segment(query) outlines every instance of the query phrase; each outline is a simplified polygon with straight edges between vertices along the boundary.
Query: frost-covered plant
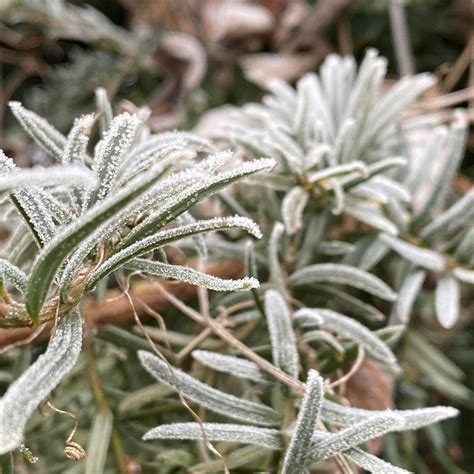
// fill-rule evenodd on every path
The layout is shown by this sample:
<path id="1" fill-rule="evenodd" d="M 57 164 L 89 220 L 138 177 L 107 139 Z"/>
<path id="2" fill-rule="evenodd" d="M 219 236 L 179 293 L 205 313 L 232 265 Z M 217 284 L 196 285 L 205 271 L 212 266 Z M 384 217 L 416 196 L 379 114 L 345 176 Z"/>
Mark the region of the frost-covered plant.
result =
<path id="1" fill-rule="evenodd" d="M 295 474 L 336 465 L 343 472 L 353 472 L 354 464 L 370 472 L 408 473 L 372 453 L 370 441 L 386 434 L 414 430 L 457 415 L 457 409 L 443 406 L 375 410 L 351 406 L 343 388 L 367 360 L 394 379 L 402 371 L 393 347 L 404 332 L 427 270 L 441 275 L 437 299 L 452 310 L 457 292 L 450 276 L 469 282 L 471 267 L 470 193 L 443 212 L 444 203 L 463 151 L 464 120 L 433 131 L 433 142 L 423 153 L 416 140 L 431 118 L 402 119 L 405 107 L 434 82 L 428 74 L 404 79 L 382 95 L 385 61 L 369 50 L 357 74 L 354 59 L 331 56 L 322 67 L 320 77 L 312 74 L 301 79 L 296 88 L 274 82 L 262 105 L 243 106 L 224 124 L 221 138 L 236 147 L 235 153 L 216 150 L 209 141 L 190 134 L 168 133 L 154 136 L 147 133 L 144 111 L 112 117 L 110 105 L 102 92 L 97 93 L 101 137 L 92 154 L 86 138 L 94 117 L 79 118 L 67 138 L 15 103 L 12 109 L 39 145 L 59 160 L 62 171 L 76 181 L 65 189 L 43 171 L 6 171 L 4 208 L 19 230 L 12 234 L 1 263 L 2 279 L 15 293 L 4 293 L 2 326 L 29 326 L 56 318 L 58 325 L 47 350 L 8 391 L 0 403 L 0 415 L 16 421 L 0 430 L 0 439 L 10 450 L 19 444 L 28 415 L 70 369 L 80 350 L 80 303 L 86 293 L 117 269 L 189 282 L 205 288 L 199 292 L 198 311 L 158 285 L 157 290 L 184 315 L 205 328 L 198 336 L 187 334 L 189 327 L 173 313 L 174 332 L 142 326 L 148 340 L 114 330 L 136 352 L 141 366 L 159 383 L 143 388 L 144 372 L 139 372 L 140 387 L 130 391 L 117 409 L 123 416 L 150 403 L 163 402 L 145 412 L 145 421 L 128 424 L 149 446 L 134 438 L 133 445 L 155 453 L 165 464 L 152 467 L 168 472 L 178 466 L 200 473 L 244 468 Z M 185 266 L 170 265 L 161 249 L 172 241 L 184 251 L 193 250 L 203 258 L 242 258 L 248 277 L 231 281 L 219 279 Z M 242 216 L 201 220 L 187 212 L 196 202 L 214 193 L 225 210 Z M 259 238 L 260 232 L 254 221 L 261 225 L 264 238 L 257 244 L 235 231 L 211 235 L 205 240 L 194 238 L 204 231 L 240 228 Z M 95 422 L 91 442 L 99 439 L 100 423 L 110 438 L 113 421 L 106 417 Z M 439 150 L 436 179 L 423 173 L 433 152 Z M 183 440 L 197 441 L 196 451 L 168 449 L 167 442 L 182 448 Z M 222 192 L 224 187 L 249 175 L 253 186 L 237 184 L 232 193 Z M 11 173 L 21 174 L 22 189 L 9 188 Z M 205 290 L 252 290 L 223 295 Z M 18 412 L 17 397 L 27 409 Z M 220 459 L 210 461 L 208 451 Z M 445 371 L 453 366 L 442 360 Z"/>
<path id="2" fill-rule="evenodd" d="M 242 443 L 257 446 L 262 456 L 269 450 L 281 451 L 278 473 L 300 473 L 323 466 L 333 457 L 345 473 L 353 463 L 371 472 L 409 472 L 380 459 L 364 449 L 368 441 L 386 433 L 413 430 L 456 415 L 457 411 L 449 407 L 420 408 L 413 410 L 366 410 L 343 405 L 336 387 L 343 381 L 334 378 L 334 371 L 353 363 L 356 371 L 362 360 L 370 357 L 394 376 L 401 371 L 390 345 L 403 333 L 409 318 L 392 317 L 386 328 L 374 332 L 357 319 L 370 323 L 383 321 L 386 313 L 398 314 L 402 305 L 407 316 L 412 310 L 412 303 L 422 284 L 419 266 L 439 272 L 445 268 L 433 250 L 412 248 L 401 240 L 427 222 L 440 205 L 462 157 L 465 122 L 457 120 L 451 128 L 436 129 L 434 136 L 442 132 L 452 138 L 439 150 L 443 160 L 437 181 L 420 174 L 428 162 L 418 163 L 411 135 L 427 123 L 418 119 L 402 120 L 401 111 L 434 82 L 427 74 L 404 79 L 380 97 L 386 62 L 370 50 L 356 75 L 354 59 L 332 56 L 322 65 L 320 77 L 310 74 L 300 80 L 295 91 L 283 82 L 269 85 L 273 95 L 265 96 L 262 105 L 252 104 L 233 110 L 222 129 L 222 138 L 231 141 L 248 155 L 274 156 L 279 164 L 271 174 L 254 178 L 260 187 L 220 196 L 224 206 L 256 217 L 268 232 L 265 244 L 230 244 L 220 239 L 210 239 L 208 245 L 211 255 L 233 252 L 245 259 L 248 273 L 269 282 L 251 294 L 229 295 L 215 302 L 213 308 L 253 305 L 231 317 L 235 325 L 252 322 L 268 332 L 267 337 L 254 337 L 255 351 L 270 355 L 274 367 L 269 367 L 251 349 L 230 344 L 253 361 L 205 350 L 195 350 L 192 355 L 204 367 L 240 380 L 249 399 L 243 400 L 205 384 L 147 352 L 138 353 L 142 365 L 157 380 L 176 390 L 182 397 L 224 417 L 236 420 L 241 424 L 185 422 L 160 425 L 145 434 L 144 440 L 183 439 Z M 392 249 L 411 261 L 410 276 L 417 275 L 417 282 L 406 283 L 399 295 L 381 278 L 370 272 Z M 454 234 L 470 222 L 463 212 L 470 208 L 469 194 L 451 209 L 427 225 Z M 224 469 L 242 465 L 212 462 L 198 464 L 195 469 Z M 442 224 L 452 215 L 463 216 L 449 229 Z M 421 206 L 413 196 L 417 186 L 425 198 Z M 301 356 L 314 350 L 314 358 Z M 408 270 L 400 269 L 402 281 Z M 408 284 L 412 299 L 405 296 Z M 436 196 L 437 204 L 428 204 Z M 426 150 L 425 160 L 432 158 Z M 278 389 L 286 384 L 288 391 Z"/>
<path id="3" fill-rule="evenodd" d="M 105 94 L 99 90 L 97 95 L 100 138 L 93 149 L 89 145 L 89 138 L 97 117 L 89 115 L 78 118 L 66 138 L 46 121 L 16 102 L 10 103 L 12 112 L 32 139 L 59 164 L 54 166 L 21 171 L 2 151 L 0 155 L 0 188 L 3 212 L 12 233 L 3 246 L 0 267 L 1 287 L 0 328 L 37 326 L 54 319 L 55 327 L 47 350 L 8 389 L 0 401 L 0 455 L 20 446 L 25 425 L 32 413 L 71 369 L 80 354 L 82 337 L 81 303 L 88 292 L 92 291 L 101 280 L 123 267 L 165 278 L 170 278 L 221 291 L 250 289 L 259 286 L 256 279 L 225 280 L 182 266 L 176 266 L 160 260 L 160 249 L 181 239 L 213 231 L 240 229 L 258 238 L 260 229 L 251 219 L 241 216 L 195 220 L 187 211 L 198 202 L 240 179 L 271 169 L 274 160 L 262 159 L 222 168 L 233 156 L 231 152 L 215 152 L 208 141 L 188 133 L 174 132 L 151 136 L 144 123 L 148 113 L 145 109 L 112 117 L 112 109 Z"/>

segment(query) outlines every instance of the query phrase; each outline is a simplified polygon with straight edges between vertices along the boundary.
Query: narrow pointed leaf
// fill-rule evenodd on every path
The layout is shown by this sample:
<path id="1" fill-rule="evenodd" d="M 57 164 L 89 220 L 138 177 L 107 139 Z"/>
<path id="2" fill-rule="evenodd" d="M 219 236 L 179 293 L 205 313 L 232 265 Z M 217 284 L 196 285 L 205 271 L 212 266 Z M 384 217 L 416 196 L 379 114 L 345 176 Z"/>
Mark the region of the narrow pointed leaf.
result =
<path id="1" fill-rule="evenodd" d="M 309 198 L 308 193 L 298 186 L 295 186 L 286 194 L 282 202 L 282 215 L 284 224 L 288 235 L 294 235 L 302 226 L 302 221 L 303 213 Z"/>
<path id="2" fill-rule="evenodd" d="M 202 350 L 196 350 L 192 352 L 192 357 L 202 364 L 216 371 L 229 374 L 241 378 L 257 382 L 266 383 L 270 382 L 271 378 L 261 369 L 255 363 L 238 357 L 220 354 L 219 353 Z"/>
<path id="3" fill-rule="evenodd" d="M 380 234 L 380 239 L 391 247 L 396 252 L 404 258 L 414 264 L 422 267 L 426 269 L 441 272 L 444 270 L 446 264 L 444 258 L 436 252 L 428 249 L 422 248 L 392 236 Z"/>
<path id="4" fill-rule="evenodd" d="M 299 309 L 295 314 L 295 320 L 306 326 L 319 325 L 336 333 L 363 346 L 366 351 L 376 359 L 381 361 L 391 366 L 396 369 L 398 368 L 396 357 L 387 345 L 382 341 L 371 331 L 357 321 L 348 317 L 331 310 L 314 308 L 310 309 Z"/>
<path id="5" fill-rule="evenodd" d="M 296 271 L 290 276 L 289 281 L 290 285 L 295 286 L 299 286 L 317 283 L 326 282 L 340 284 L 344 284 L 358 288 L 388 301 L 392 301 L 396 298 L 396 294 L 383 281 L 371 274 L 362 270 L 347 265 L 339 264 L 315 264 Z"/>
<path id="6" fill-rule="evenodd" d="M 162 425 L 152 429 L 143 436 L 143 440 L 164 439 L 175 439 L 204 440 L 204 431 L 208 441 L 216 441 L 233 442 L 265 447 L 271 450 L 276 450 L 281 449 L 281 439 L 279 430 L 255 427 L 246 425 L 242 425 L 218 423 L 172 423 L 174 424 Z"/>
<path id="7" fill-rule="evenodd" d="M 64 148 L 66 144 L 66 138 L 55 128 L 44 119 L 40 117 L 33 112 L 24 108 L 20 102 L 14 102 L 9 103 L 10 109 L 22 127 L 35 141 L 42 148 L 49 154 L 54 157 L 57 162 L 63 162 L 64 154 Z"/>
<path id="8" fill-rule="evenodd" d="M 286 452 L 282 470 L 282 474 L 299 474 L 304 472 L 310 458 L 310 453 L 312 438 L 321 409 L 324 392 L 323 380 L 317 372 L 311 369 L 308 374 L 305 392 L 296 422 L 296 426 L 292 436 L 291 441 Z"/>
<path id="9" fill-rule="evenodd" d="M 408 324 L 415 299 L 421 289 L 426 276 L 426 271 L 419 269 L 413 269 L 408 274 L 403 281 L 402 285 L 398 291 L 397 298 L 393 307 L 393 313 L 401 323 Z"/>
<path id="10" fill-rule="evenodd" d="M 104 472 L 113 426 L 113 414 L 109 411 L 103 411 L 95 415 L 89 436 L 87 448 L 87 454 L 84 471 L 85 474 L 95 474 Z"/>
<path id="11" fill-rule="evenodd" d="M 280 293 L 274 290 L 269 290 L 265 293 L 264 300 L 264 305 L 271 342 L 272 350 L 273 362 L 276 366 L 284 371 L 294 378 L 297 378 L 299 359 L 294 332 L 292 326 L 290 315 L 286 302 Z"/>
<path id="12" fill-rule="evenodd" d="M 14 287 L 22 291 L 26 290 L 27 280 L 27 275 L 20 269 L 11 263 L 7 260 L 0 258 L 0 285 L 3 285 L 3 281 L 6 280 L 13 284 Z"/>
<path id="13" fill-rule="evenodd" d="M 231 418 L 258 425 L 267 426 L 276 425 L 278 417 L 276 412 L 270 408 L 260 403 L 252 402 L 233 396 L 212 388 L 179 370 L 170 366 L 151 353 L 143 351 L 139 351 L 138 356 L 142 365 L 153 377 L 181 393 L 185 397 L 212 411 Z"/>
<path id="14" fill-rule="evenodd" d="M 465 268 L 460 267 L 456 267 L 453 271 L 454 276 L 459 280 L 466 283 L 473 284 L 474 284 L 474 270 L 470 270 Z"/>
<path id="15" fill-rule="evenodd" d="M 82 345 L 82 320 L 78 313 L 70 313 L 59 320 L 58 324 L 45 353 L 38 358 L 16 381 L 12 383 L 0 401 L 0 455 L 17 448 L 21 444 L 26 423 L 38 406 L 51 392 L 65 375 L 70 371 L 77 361 Z"/>

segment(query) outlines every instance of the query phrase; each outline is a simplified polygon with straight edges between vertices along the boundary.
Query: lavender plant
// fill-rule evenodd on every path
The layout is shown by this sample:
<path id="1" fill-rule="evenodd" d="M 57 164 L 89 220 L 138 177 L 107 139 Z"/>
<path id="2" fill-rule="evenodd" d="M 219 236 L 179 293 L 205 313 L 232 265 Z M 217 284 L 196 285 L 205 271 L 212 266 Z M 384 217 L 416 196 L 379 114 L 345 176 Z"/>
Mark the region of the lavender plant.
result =
<path id="1" fill-rule="evenodd" d="M 156 289 L 176 308 L 171 329 L 137 325 L 142 337 L 117 327 L 98 332 L 128 364 L 123 351 L 137 352 L 142 371 L 131 369 L 119 398 L 93 417 L 85 472 L 108 472 L 107 449 L 118 423 L 129 423 L 123 433 L 140 463 L 155 472 L 228 472 L 238 468 L 294 474 L 322 468 L 348 473 L 360 468 L 376 473 L 411 472 L 379 458 L 372 442 L 381 436 L 420 429 L 459 414 L 455 408 L 440 406 L 398 410 L 388 406 L 377 410 L 351 406 L 341 388 L 369 361 L 393 380 L 402 373 L 394 346 L 407 330 L 415 302 L 428 271 L 436 278 L 436 315 L 445 328 L 459 320 L 459 281 L 472 284 L 472 192 L 454 202 L 450 185 L 462 157 L 466 122 L 461 116 L 449 127 L 430 129 L 432 117 L 402 118 L 407 106 L 434 83 L 432 77 L 424 74 L 401 80 L 383 94 L 386 61 L 370 49 L 358 70 L 353 58 L 328 57 L 319 74 L 303 76 L 295 89 L 275 81 L 261 103 L 235 109 L 220 127 L 218 144 L 190 133 L 172 132 L 151 136 L 146 126 L 147 110 L 114 116 L 104 91 L 97 92 L 100 139 L 92 149 L 89 136 L 98 116 L 79 117 L 67 137 L 18 103 L 11 104 L 12 111 L 37 144 L 59 163 L 52 169 L 19 170 L 3 155 L 0 182 L 4 209 L 13 232 L 4 246 L 0 269 L 3 286 L 0 327 L 32 327 L 54 319 L 55 328 L 47 349 L 8 389 L 0 402 L 0 454 L 20 447 L 27 422 L 34 410 L 72 369 L 80 355 L 82 335 L 81 305 L 88 294 L 115 275 L 121 283 L 137 276 L 159 280 Z M 232 257 L 243 260 L 247 276 L 237 280 L 221 279 L 168 261 L 165 247 L 171 243 L 185 254 L 194 253 L 202 261 Z M 186 304 L 159 283 L 164 278 L 199 285 L 197 303 Z M 449 370 L 453 367 L 422 340 L 412 344 Z M 212 210 L 222 210 L 219 217 L 203 218 L 208 211 L 194 205 L 213 195 Z M 422 147 L 417 140 L 420 132 L 431 137 Z M 195 449 L 182 450 L 187 441 L 195 443 Z M 254 244 L 242 231 L 262 240 Z M 432 163 L 433 177 L 423 171 Z M 235 182 L 231 193 L 222 190 Z M 197 337 L 195 323 L 203 329 Z M 204 238 L 203 233 L 221 231 Z"/>

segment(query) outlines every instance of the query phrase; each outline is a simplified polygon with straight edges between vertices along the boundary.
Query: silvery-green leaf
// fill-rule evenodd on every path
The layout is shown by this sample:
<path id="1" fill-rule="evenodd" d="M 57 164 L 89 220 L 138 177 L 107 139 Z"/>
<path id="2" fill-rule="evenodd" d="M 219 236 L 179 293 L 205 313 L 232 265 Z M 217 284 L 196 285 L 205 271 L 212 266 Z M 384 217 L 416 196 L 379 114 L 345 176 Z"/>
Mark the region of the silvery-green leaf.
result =
<path id="1" fill-rule="evenodd" d="M 272 281 L 273 284 L 280 293 L 285 294 L 285 286 L 283 274 L 279 258 L 279 252 L 281 239 L 284 232 L 284 226 L 279 222 L 275 222 L 270 237 L 268 247 L 268 264 Z"/>
<path id="2" fill-rule="evenodd" d="M 100 182 L 98 189 L 87 196 L 85 205 L 88 207 L 98 201 L 103 200 L 110 190 L 117 173 L 119 164 L 125 154 L 132 144 L 141 121 L 134 115 L 124 113 L 114 118 L 110 127 L 96 146 L 93 165 L 93 169 Z"/>
<path id="3" fill-rule="evenodd" d="M 324 330 L 313 330 L 311 331 L 305 331 L 303 335 L 298 339 L 299 342 L 305 344 L 315 341 L 319 341 L 324 342 L 330 346 L 339 355 L 344 355 L 344 348 L 334 336 L 328 332 Z"/>
<path id="4" fill-rule="evenodd" d="M 322 285 L 315 285 L 315 289 L 326 293 L 332 297 L 330 300 L 341 306 L 346 308 L 353 313 L 365 318 L 381 321 L 385 320 L 385 315 L 375 307 L 344 291 L 329 285 Z"/>
<path id="5" fill-rule="evenodd" d="M 169 278 L 185 282 L 193 285 L 202 287 L 216 291 L 231 291 L 248 290 L 259 286 L 259 281 L 252 277 L 247 277 L 240 279 L 224 279 L 210 275 L 205 274 L 188 267 L 177 265 L 172 265 L 156 261 L 152 261 L 140 258 L 132 260 L 125 265 L 126 268 L 140 271 L 165 278 Z"/>
<path id="6" fill-rule="evenodd" d="M 3 281 L 6 280 L 12 283 L 14 287 L 22 291 L 26 290 L 27 280 L 27 275 L 20 269 L 11 263 L 7 260 L 0 258 L 0 286 L 3 285 Z"/>
<path id="7" fill-rule="evenodd" d="M 452 273 L 447 272 L 438 281 L 435 292 L 435 299 L 436 315 L 439 322 L 444 328 L 449 329 L 453 327 L 459 319 L 460 305 L 460 287 L 457 280 Z"/>
<path id="8" fill-rule="evenodd" d="M 436 406 L 430 407 L 409 410 L 400 410 L 395 412 L 401 415 L 404 420 L 403 430 L 416 430 L 429 425 L 440 422 L 440 421 L 455 417 L 459 415 L 459 410 L 448 406 Z"/>
<path id="9" fill-rule="evenodd" d="M 164 170 L 157 164 L 157 171 L 150 172 L 131 181 L 127 186 L 103 201 L 100 206 L 93 207 L 82 216 L 65 227 L 46 245 L 38 256 L 31 270 L 25 303 L 29 314 L 34 318 L 37 317 L 56 274 L 63 261 L 71 251 L 126 205 L 142 194 L 153 185 L 155 180 Z"/>
<path id="10" fill-rule="evenodd" d="M 192 422 L 187 423 L 177 423 L 162 425 L 148 431 L 143 437 L 144 440 L 163 439 L 173 439 L 204 440 L 204 434 L 208 441 L 218 441 L 233 442 L 261 446 L 273 450 L 281 449 L 281 436 L 279 431 L 274 429 L 261 428 L 247 425 L 242 425 L 219 423 L 204 423 L 200 424 Z"/>
<path id="11" fill-rule="evenodd" d="M 303 172 L 304 160 L 303 152 L 299 145 L 289 136 L 287 135 L 285 131 L 280 128 L 274 126 L 270 126 L 269 131 L 269 138 L 273 147 L 277 150 L 290 171 L 296 174 L 299 174 Z"/>
<path id="12" fill-rule="evenodd" d="M 20 102 L 12 101 L 14 102 L 9 102 L 9 106 L 15 117 L 23 128 L 35 141 L 42 148 L 49 154 L 54 157 L 57 162 L 63 162 L 64 154 L 64 148 L 66 144 L 66 138 L 55 128 L 44 119 L 40 117 L 33 112 L 24 108 Z"/>
<path id="13" fill-rule="evenodd" d="M 196 350 L 192 352 L 193 358 L 200 362 L 200 363 L 217 371 L 224 373 L 230 374 L 237 377 L 250 380 L 257 382 L 268 383 L 271 379 L 268 374 L 258 367 L 255 363 L 238 357 L 220 354 L 219 353 L 202 350 Z M 233 322 L 235 323 L 235 318 L 233 318 Z"/>
<path id="14" fill-rule="evenodd" d="M 335 240 L 329 241 L 321 241 L 317 247 L 317 252 L 323 255 L 331 256 L 335 256 L 344 255 L 353 251 L 354 249 L 354 245 L 347 242 Z"/>
<path id="15" fill-rule="evenodd" d="M 66 183 L 72 187 L 77 186 L 94 187 L 97 185 L 97 181 L 93 173 L 88 169 L 84 167 L 69 165 L 65 166 L 52 166 L 47 168 L 37 167 L 30 169 L 17 169 L 7 175 L 0 177 L 0 192 L 5 191 L 13 191 L 32 186 L 46 187 L 63 185 Z"/>
<path id="16" fill-rule="evenodd" d="M 340 264 L 315 264 L 306 267 L 295 272 L 290 276 L 289 281 L 290 285 L 295 286 L 310 285 L 316 283 L 326 282 L 340 284 L 345 284 L 365 291 L 388 301 L 392 301 L 396 298 L 396 294 L 383 281 L 371 274 L 363 270 L 346 265 Z"/>
<path id="17" fill-rule="evenodd" d="M 389 220 L 384 215 L 379 206 L 367 201 L 362 201 L 348 197 L 346 200 L 344 207 L 344 211 L 348 214 L 365 223 L 375 228 L 392 235 L 398 235 L 398 228 Z"/>
<path id="18" fill-rule="evenodd" d="M 93 420 L 87 447 L 87 455 L 85 463 L 84 472 L 86 474 L 96 474 L 104 472 L 113 425 L 113 414 L 109 411 L 101 411 L 96 414 Z"/>
<path id="19" fill-rule="evenodd" d="M 373 417 L 383 416 L 387 414 L 392 414 L 396 415 L 403 420 L 404 423 L 391 431 L 402 431 L 405 429 L 416 429 L 459 415 L 458 410 L 450 407 L 437 406 L 410 410 L 372 410 L 350 407 L 324 399 L 321 417 L 324 421 L 345 425 L 352 425 Z"/>
<path id="20" fill-rule="evenodd" d="M 470 270 L 465 268 L 460 267 L 456 267 L 453 271 L 454 276 L 460 280 L 460 281 L 471 284 L 474 284 L 474 270 Z"/>
<path id="21" fill-rule="evenodd" d="M 362 141 L 364 145 L 369 144 L 383 129 L 396 120 L 403 109 L 412 102 L 423 92 L 434 84 L 434 77 L 426 73 L 411 77 L 407 76 L 398 81 L 384 96 L 378 103 L 372 113 L 364 130 Z"/>
<path id="22" fill-rule="evenodd" d="M 338 180 L 345 190 L 349 189 L 354 186 L 363 182 L 369 178 L 378 174 L 383 173 L 393 168 L 398 168 L 403 167 L 407 165 L 407 159 L 400 157 L 388 157 L 380 160 L 372 164 L 366 166 L 366 176 L 362 177 L 359 173 L 352 173 L 346 176 L 338 178 Z"/>
<path id="23" fill-rule="evenodd" d="M 49 212 L 53 220 L 56 224 L 61 226 L 69 223 L 75 218 L 75 214 L 69 210 L 69 208 L 51 194 L 39 188 L 35 188 L 34 192 L 40 199 L 43 205 Z"/>
<path id="24" fill-rule="evenodd" d="M 282 215 L 287 234 L 292 235 L 296 233 L 302 226 L 302 221 L 303 213 L 309 198 L 308 193 L 302 188 L 298 186 L 295 186 L 286 194 L 282 202 Z"/>
<path id="25" fill-rule="evenodd" d="M 64 149 L 64 163 L 84 164 L 86 156 L 87 147 L 89 139 L 90 130 L 93 125 L 95 119 L 93 114 L 89 114 L 76 119 L 67 137 L 67 140 Z"/>
<path id="26" fill-rule="evenodd" d="M 153 354 L 143 351 L 138 351 L 138 357 L 143 367 L 153 376 L 158 380 L 178 391 L 185 397 L 212 411 L 231 418 L 258 425 L 267 426 L 272 426 L 276 424 L 278 419 L 277 413 L 272 409 L 262 404 L 245 400 L 225 393 L 210 387 L 190 376 L 178 369 L 171 367 Z"/>
<path id="27" fill-rule="evenodd" d="M 382 341 L 371 331 L 357 321 L 334 311 L 325 309 L 315 308 L 310 309 L 304 308 L 299 310 L 295 314 L 295 320 L 299 322 L 304 326 L 309 326 L 320 325 L 324 328 L 335 332 L 338 334 L 363 346 L 367 353 L 376 359 L 385 363 L 397 370 L 398 368 L 396 357 L 387 345 Z"/>
<path id="28" fill-rule="evenodd" d="M 416 214 L 416 218 L 417 222 L 425 222 L 432 214 L 444 201 L 452 180 L 456 173 L 464 154 L 467 126 L 467 121 L 463 111 L 458 110 L 456 120 L 452 123 L 440 165 L 436 168 L 436 173 L 430 184 L 429 192 L 424 200 L 422 205 Z"/>
<path id="29" fill-rule="evenodd" d="M 316 370 L 309 369 L 305 392 L 296 421 L 296 425 L 289 445 L 285 455 L 282 470 L 282 474 L 300 474 L 304 472 L 309 460 L 313 432 L 318 421 L 324 395 L 324 386 L 323 379 Z"/>
<path id="30" fill-rule="evenodd" d="M 422 267 L 426 269 L 441 272 L 443 271 L 446 265 L 444 258 L 435 251 L 419 247 L 415 245 L 389 235 L 380 234 L 380 239 L 391 247 L 396 252 L 401 256 L 414 264 Z"/>
<path id="31" fill-rule="evenodd" d="M 101 134 L 108 130 L 113 119 L 113 113 L 111 104 L 108 97 L 107 92 L 104 88 L 100 87 L 95 89 L 95 97 L 96 107 L 99 114 L 99 121 Z"/>
<path id="32" fill-rule="evenodd" d="M 389 432 L 403 428 L 405 420 L 394 413 L 387 412 L 383 415 L 373 416 L 361 422 L 355 424 L 337 432 L 326 438 L 314 441 L 312 445 L 310 459 L 313 462 L 326 459 L 333 456 L 338 453 L 343 452 Z"/>
<path id="33" fill-rule="evenodd" d="M 26 423 L 37 407 L 52 391 L 75 364 L 81 350 L 82 342 L 82 319 L 78 313 L 73 312 L 60 319 L 45 353 L 38 357 L 34 363 L 14 382 L 10 385 L 6 392 L 0 400 L 0 455 L 17 448 L 21 444 Z"/>
<path id="34" fill-rule="evenodd" d="M 247 162 L 232 170 L 219 173 L 206 179 L 202 179 L 176 195 L 171 197 L 158 213 L 152 215 L 137 226 L 123 239 L 117 249 L 118 251 L 140 238 L 148 236 L 178 216 L 198 202 L 226 187 L 234 182 L 255 174 L 270 171 L 274 166 L 276 162 L 272 159 L 260 159 Z"/>
<path id="35" fill-rule="evenodd" d="M 90 290 L 95 287 L 98 281 L 125 264 L 129 261 L 151 250 L 157 249 L 174 241 L 200 233 L 234 228 L 238 228 L 246 231 L 257 238 L 261 238 L 261 232 L 258 226 L 252 220 L 238 216 L 231 217 L 217 218 L 198 221 L 194 223 L 160 231 L 155 234 L 140 240 L 113 255 L 102 264 L 90 277 L 87 284 L 87 289 Z"/>
<path id="36" fill-rule="evenodd" d="M 398 291 L 397 298 L 393 307 L 392 313 L 402 324 L 408 324 L 414 302 L 422 286 L 426 276 L 426 272 L 424 270 L 415 268 L 410 271 L 403 281 L 401 286 Z"/>
<path id="37" fill-rule="evenodd" d="M 283 297 L 277 290 L 269 290 L 265 292 L 264 301 L 264 305 L 271 342 L 273 362 L 276 366 L 284 371 L 294 378 L 297 378 L 299 359 L 294 332 L 293 331 L 289 310 Z"/>
<path id="38" fill-rule="evenodd" d="M 407 203 L 411 201 L 412 197 L 408 189 L 402 184 L 387 176 L 382 175 L 378 175 L 371 178 L 369 182 L 374 188 L 378 189 L 391 198 L 399 201 Z"/>
<path id="39" fill-rule="evenodd" d="M 317 183 L 323 181 L 328 180 L 332 178 L 351 173 L 357 174 L 363 177 L 367 177 L 367 169 L 364 163 L 359 161 L 354 161 L 354 162 L 346 164 L 331 166 L 325 169 L 318 171 L 313 172 L 308 174 L 307 178 L 310 183 Z"/>
<path id="40" fill-rule="evenodd" d="M 359 448 L 352 448 L 344 452 L 344 456 L 345 456 L 364 470 L 374 474 L 413 474 L 412 472 L 398 467 L 391 464 L 373 455 L 366 452 Z"/>
<path id="41" fill-rule="evenodd" d="M 470 221 L 474 215 L 474 190 L 471 190 L 460 199 L 442 214 L 436 218 L 421 230 L 420 235 L 422 238 L 428 242 L 442 238 L 456 231 Z"/>

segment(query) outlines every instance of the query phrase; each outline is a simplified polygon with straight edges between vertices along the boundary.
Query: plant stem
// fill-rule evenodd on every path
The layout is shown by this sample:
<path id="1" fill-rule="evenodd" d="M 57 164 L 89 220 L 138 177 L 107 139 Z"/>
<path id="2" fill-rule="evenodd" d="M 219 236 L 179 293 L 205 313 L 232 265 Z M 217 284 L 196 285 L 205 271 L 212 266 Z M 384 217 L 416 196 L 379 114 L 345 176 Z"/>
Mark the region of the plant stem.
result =
<path id="1" fill-rule="evenodd" d="M 101 383 L 99 374 L 97 370 L 96 361 L 92 339 L 85 342 L 85 350 L 87 365 L 87 373 L 92 394 L 98 410 L 102 412 L 111 412 L 111 409 Z M 123 474 L 127 474 L 126 461 L 126 457 L 118 431 L 114 425 L 112 430 L 111 439 L 111 443 L 116 465 L 117 473 Z"/>

